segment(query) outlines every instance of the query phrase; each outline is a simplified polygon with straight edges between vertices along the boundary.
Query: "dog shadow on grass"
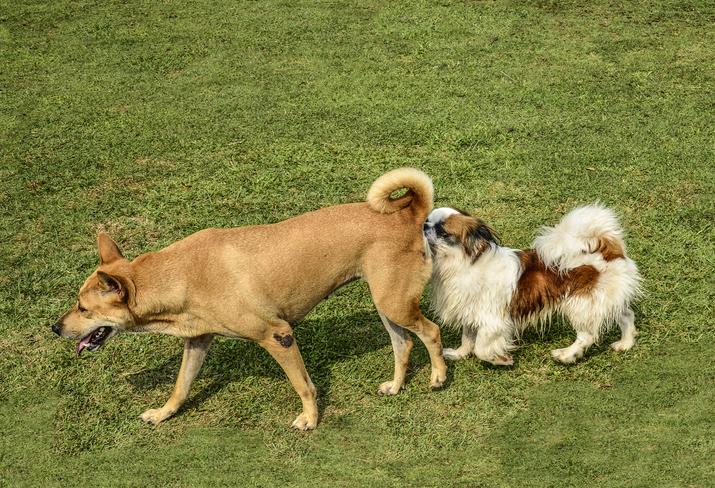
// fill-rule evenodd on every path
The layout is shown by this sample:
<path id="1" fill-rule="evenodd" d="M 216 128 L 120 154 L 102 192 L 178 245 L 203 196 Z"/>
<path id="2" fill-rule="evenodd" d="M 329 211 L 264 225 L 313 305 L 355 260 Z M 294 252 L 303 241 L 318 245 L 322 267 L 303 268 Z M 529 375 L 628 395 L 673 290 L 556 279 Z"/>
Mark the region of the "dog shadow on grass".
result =
<path id="1" fill-rule="evenodd" d="M 321 416 L 326 406 L 330 404 L 332 365 L 384 349 L 384 375 L 372 384 L 365 384 L 366 391 L 376 392 L 378 383 L 392 378 L 394 361 L 389 337 L 382 324 L 376 311 L 364 311 L 347 315 L 337 313 L 321 318 L 308 318 L 295 327 L 294 333 L 309 374 L 318 390 L 318 405 Z M 190 397 L 177 415 L 195 408 L 230 384 L 248 377 L 268 377 L 280 381 L 288 381 L 282 369 L 269 354 L 254 342 L 220 338 L 215 338 L 199 377 L 210 380 L 200 388 L 193 388 Z M 560 319 L 556 320 L 542 331 L 527 329 L 518 342 L 518 348 L 514 353 L 515 367 L 509 368 L 481 363 L 486 370 L 508 374 L 511 369 L 519 368 L 520 356 L 525 353 L 526 346 L 536 343 L 561 344 L 556 347 L 565 347 L 575 339 L 575 334 L 571 327 Z M 158 366 L 125 376 L 133 388 L 139 391 L 147 391 L 175 383 L 182 357 L 182 351 L 180 347 L 176 353 Z M 410 384 L 415 374 L 420 374 L 429 368 L 429 357 L 418 339 L 413 336 L 415 347 L 411 354 L 406 383 Z M 610 340 L 618 334 L 612 330 L 589 350 L 584 360 L 607 351 Z M 459 344 L 461 333 L 455 329 L 442 328 L 442 336 L 444 347 L 455 347 Z M 445 388 L 449 387 L 453 379 L 454 370 L 449 365 Z"/>
<path id="2" fill-rule="evenodd" d="M 389 336 L 384 328 L 376 311 L 365 311 L 349 315 L 335 314 L 329 317 L 306 319 L 295 327 L 294 333 L 308 372 L 318 391 L 318 403 L 320 414 L 330 402 L 332 366 L 337 363 L 358 357 L 385 348 L 385 377 L 379 381 L 391 380 L 394 362 Z M 256 343 L 218 337 L 212 344 L 198 377 L 210 380 L 201 388 L 193 388 L 189 398 L 177 415 L 196 407 L 231 383 L 253 376 L 274 378 L 278 381 L 288 381 L 286 375 L 276 361 Z M 176 353 L 159 365 L 127 376 L 127 380 L 135 390 L 144 391 L 152 390 L 161 385 L 174 385 L 182 359 L 182 350 Z M 413 375 L 430 364 L 427 354 L 415 347 L 410 358 L 410 366 L 406 382 L 410 381 Z M 365 386 L 376 393 L 379 383 Z"/>

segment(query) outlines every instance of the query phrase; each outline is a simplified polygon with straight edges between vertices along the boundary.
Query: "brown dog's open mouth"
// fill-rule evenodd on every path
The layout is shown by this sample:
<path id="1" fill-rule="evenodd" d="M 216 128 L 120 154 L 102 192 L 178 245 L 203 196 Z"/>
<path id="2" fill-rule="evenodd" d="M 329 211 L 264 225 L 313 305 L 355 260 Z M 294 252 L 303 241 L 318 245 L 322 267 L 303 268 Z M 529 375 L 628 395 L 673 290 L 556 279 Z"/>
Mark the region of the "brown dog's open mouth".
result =
<path id="1" fill-rule="evenodd" d="M 84 349 L 88 349 L 90 351 L 94 351 L 100 348 L 111 335 L 112 331 L 112 328 L 107 326 L 102 326 L 82 338 L 76 346 L 76 354 L 79 356 Z"/>

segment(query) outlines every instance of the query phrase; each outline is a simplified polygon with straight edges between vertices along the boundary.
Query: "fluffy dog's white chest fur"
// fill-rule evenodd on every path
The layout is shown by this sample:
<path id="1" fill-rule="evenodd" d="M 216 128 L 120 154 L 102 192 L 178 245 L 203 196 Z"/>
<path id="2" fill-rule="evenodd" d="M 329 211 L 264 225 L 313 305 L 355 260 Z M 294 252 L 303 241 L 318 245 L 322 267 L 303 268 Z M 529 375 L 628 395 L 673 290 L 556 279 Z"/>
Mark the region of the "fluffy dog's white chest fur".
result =
<path id="1" fill-rule="evenodd" d="M 457 326 L 475 328 L 493 323 L 496 319 L 501 322 L 508 320 L 509 304 L 513 297 L 521 267 L 519 258 L 515 250 L 492 245 L 492 249 L 480 255 L 474 264 L 460 252 L 456 250 L 452 255 L 440 257 L 440 262 L 435 264 L 433 275 L 432 296 L 433 306 L 443 322 Z"/>

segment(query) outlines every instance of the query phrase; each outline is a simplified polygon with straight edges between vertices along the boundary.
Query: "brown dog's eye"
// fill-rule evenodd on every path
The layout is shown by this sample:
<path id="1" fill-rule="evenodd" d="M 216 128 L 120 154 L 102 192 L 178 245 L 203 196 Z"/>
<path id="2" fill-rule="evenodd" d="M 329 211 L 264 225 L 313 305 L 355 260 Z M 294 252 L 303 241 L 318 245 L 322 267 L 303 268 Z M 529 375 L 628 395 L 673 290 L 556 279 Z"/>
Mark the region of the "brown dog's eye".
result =
<path id="1" fill-rule="evenodd" d="M 87 311 L 87 309 L 82 306 L 78 302 L 77 308 L 80 313 L 83 313 Z"/>

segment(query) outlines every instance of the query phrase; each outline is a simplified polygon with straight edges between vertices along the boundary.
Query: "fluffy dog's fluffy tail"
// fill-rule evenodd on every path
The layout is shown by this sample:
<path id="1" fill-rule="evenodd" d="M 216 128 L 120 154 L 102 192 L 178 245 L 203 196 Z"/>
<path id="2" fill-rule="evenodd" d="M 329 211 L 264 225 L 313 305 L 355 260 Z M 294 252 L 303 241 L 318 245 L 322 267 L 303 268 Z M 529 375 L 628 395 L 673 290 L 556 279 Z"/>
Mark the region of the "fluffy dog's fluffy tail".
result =
<path id="1" fill-rule="evenodd" d="M 413 208 L 417 217 L 424 220 L 432 209 L 433 205 L 433 187 L 431 179 L 423 172 L 414 168 L 401 168 L 390 171 L 378 178 L 369 189 L 367 196 L 367 202 L 372 209 L 380 213 L 392 213 L 409 206 Z M 403 188 L 408 188 L 407 194 L 394 199 L 390 198 L 392 193 Z"/>
<path id="2" fill-rule="evenodd" d="M 534 242 L 534 247 L 543 262 L 548 266 L 556 267 L 564 271 L 580 265 L 585 255 L 589 254 L 600 253 L 606 261 L 626 256 L 622 229 L 614 212 L 610 209 L 598 204 L 594 204 L 577 208 L 569 212 L 555 227 L 543 227 L 539 235 Z"/>

